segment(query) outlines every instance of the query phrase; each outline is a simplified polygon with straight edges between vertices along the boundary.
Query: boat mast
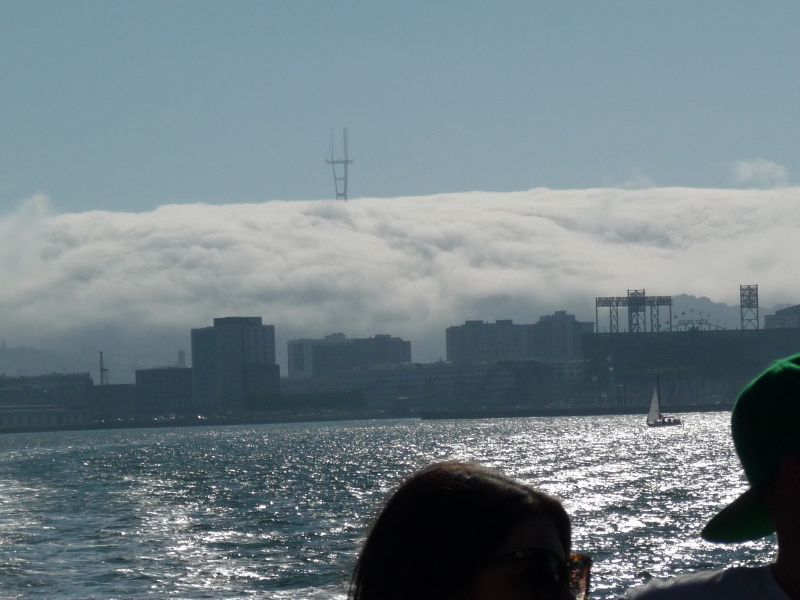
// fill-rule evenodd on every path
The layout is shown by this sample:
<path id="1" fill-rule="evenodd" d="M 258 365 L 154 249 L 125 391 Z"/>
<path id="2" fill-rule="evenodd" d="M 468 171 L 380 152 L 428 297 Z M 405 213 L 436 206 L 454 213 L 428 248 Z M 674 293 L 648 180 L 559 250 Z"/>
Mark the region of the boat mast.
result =
<path id="1" fill-rule="evenodd" d="M 660 383 L 660 375 L 661 374 L 657 375 L 657 387 L 658 409 L 658 417 L 661 418 L 663 416 L 661 412 L 660 401 L 660 395 L 661 397 L 660 390 L 661 392 Z"/>

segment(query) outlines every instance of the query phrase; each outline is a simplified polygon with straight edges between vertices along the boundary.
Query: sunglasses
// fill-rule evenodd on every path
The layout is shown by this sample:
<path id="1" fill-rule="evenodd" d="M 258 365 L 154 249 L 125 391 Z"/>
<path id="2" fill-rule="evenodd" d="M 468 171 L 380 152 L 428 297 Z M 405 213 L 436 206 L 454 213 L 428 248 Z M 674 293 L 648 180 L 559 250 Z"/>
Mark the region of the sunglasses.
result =
<path id="1" fill-rule="evenodd" d="M 541 598 L 548 600 L 555 600 L 563 596 L 564 591 L 568 591 L 571 598 L 578 600 L 588 600 L 590 577 L 592 561 L 588 555 L 580 554 L 572 554 L 565 560 L 549 550 L 535 548 L 517 551 L 492 557 L 492 562 L 516 562 L 522 567 L 532 586 Z"/>

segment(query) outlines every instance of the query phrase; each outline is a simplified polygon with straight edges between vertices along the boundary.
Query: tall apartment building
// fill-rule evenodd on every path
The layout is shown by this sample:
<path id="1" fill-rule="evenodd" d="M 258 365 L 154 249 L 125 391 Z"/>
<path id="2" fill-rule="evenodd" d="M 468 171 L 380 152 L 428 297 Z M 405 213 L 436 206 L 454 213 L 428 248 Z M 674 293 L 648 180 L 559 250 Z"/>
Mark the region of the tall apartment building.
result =
<path id="1" fill-rule="evenodd" d="M 547 361 L 566 361 L 579 359 L 583 357 L 582 335 L 594 333 L 594 322 L 583 322 L 576 320 L 575 316 L 560 310 L 551 315 L 541 316 L 534 327 L 532 356 Z"/>
<path id="2" fill-rule="evenodd" d="M 273 325 L 263 325 L 261 317 L 226 317 L 214 319 L 213 327 L 191 329 L 193 401 L 196 408 L 221 410 L 245 408 L 261 404 L 270 393 L 279 391 L 279 369 L 275 359 L 275 329 Z"/>
<path id="3" fill-rule="evenodd" d="M 512 320 L 498 320 L 494 323 L 489 323 L 479 320 L 469 320 L 462 325 L 448 327 L 446 331 L 446 349 L 447 361 L 455 363 L 489 363 L 505 360 L 521 360 L 531 356 L 533 348 L 534 325 L 514 324 Z"/>
<path id="4" fill-rule="evenodd" d="M 458 363 L 491 363 L 500 361 L 536 359 L 547 362 L 576 360 L 582 357 L 582 335 L 593 331 L 593 323 L 576 321 L 575 316 L 562 311 L 557 311 L 551 315 L 542 316 L 536 324 L 514 324 L 512 320 L 498 320 L 493 323 L 487 323 L 479 320 L 467 321 L 462 325 L 449 327 L 446 331 L 446 349 L 448 361 Z"/>
<path id="5" fill-rule="evenodd" d="M 288 342 L 288 364 L 289 378 L 325 377 L 380 365 L 407 363 L 411 361 L 411 342 L 385 334 L 376 335 L 369 338 L 351 339 L 340 333 L 329 335 L 322 339 L 309 339 L 293 340 Z"/>

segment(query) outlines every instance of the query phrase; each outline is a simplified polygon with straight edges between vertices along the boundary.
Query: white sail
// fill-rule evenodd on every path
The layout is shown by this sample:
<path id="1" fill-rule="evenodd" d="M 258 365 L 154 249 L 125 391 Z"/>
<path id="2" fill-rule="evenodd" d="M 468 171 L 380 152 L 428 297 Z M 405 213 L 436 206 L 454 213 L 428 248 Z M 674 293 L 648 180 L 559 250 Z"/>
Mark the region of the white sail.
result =
<path id="1" fill-rule="evenodd" d="M 650 406 L 649 411 L 647 417 L 647 423 L 649 424 L 656 423 L 660 417 L 660 400 L 658 391 L 658 387 L 654 388 Z"/>

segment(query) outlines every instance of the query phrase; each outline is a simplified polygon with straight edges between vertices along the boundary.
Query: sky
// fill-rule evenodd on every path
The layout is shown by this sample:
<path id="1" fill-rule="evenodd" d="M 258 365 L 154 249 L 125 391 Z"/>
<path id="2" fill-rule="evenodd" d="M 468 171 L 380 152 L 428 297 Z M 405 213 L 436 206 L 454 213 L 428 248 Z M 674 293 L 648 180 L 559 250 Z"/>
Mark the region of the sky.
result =
<path id="1" fill-rule="evenodd" d="M 259 315 L 278 328 L 278 354 L 284 362 L 286 340 L 341 331 L 352 337 L 388 333 L 411 340 L 414 361 L 436 360 L 444 355 L 444 328 L 468 319 L 534 321 L 541 315 L 563 308 L 586 320 L 594 318 L 594 297 L 644 288 L 651 294 L 691 295 L 730 305 L 737 305 L 739 283 L 758 283 L 764 306 L 800 303 L 793 257 L 798 255 L 800 144 L 799 3 L 722 1 L 474 2 L 163 1 L 0 1 L 0 278 L 0 337 L 9 345 L 28 345 L 93 356 L 98 349 L 144 366 L 165 363 L 188 346 L 189 328 L 210 325 L 214 316 Z M 352 164 L 349 202 L 335 202 L 331 169 L 323 162 L 346 125 Z"/>
<path id="2" fill-rule="evenodd" d="M 160 2 L 0 0 L 0 203 L 8 208 L 35 194 L 46 194 L 56 210 L 73 212 L 97 209 L 139 212 L 174 203 L 230 203 L 329 198 L 334 195 L 331 173 L 323 161 L 330 152 L 330 137 L 347 125 L 353 159 L 350 188 L 352 197 L 389 197 L 470 191 L 518 191 L 538 187 L 567 188 L 677 186 L 726 188 L 783 185 L 795 182 L 800 165 L 800 80 L 798 74 L 800 5 L 795 2 L 682 1 L 502 2 L 230 1 L 170 1 Z"/>

